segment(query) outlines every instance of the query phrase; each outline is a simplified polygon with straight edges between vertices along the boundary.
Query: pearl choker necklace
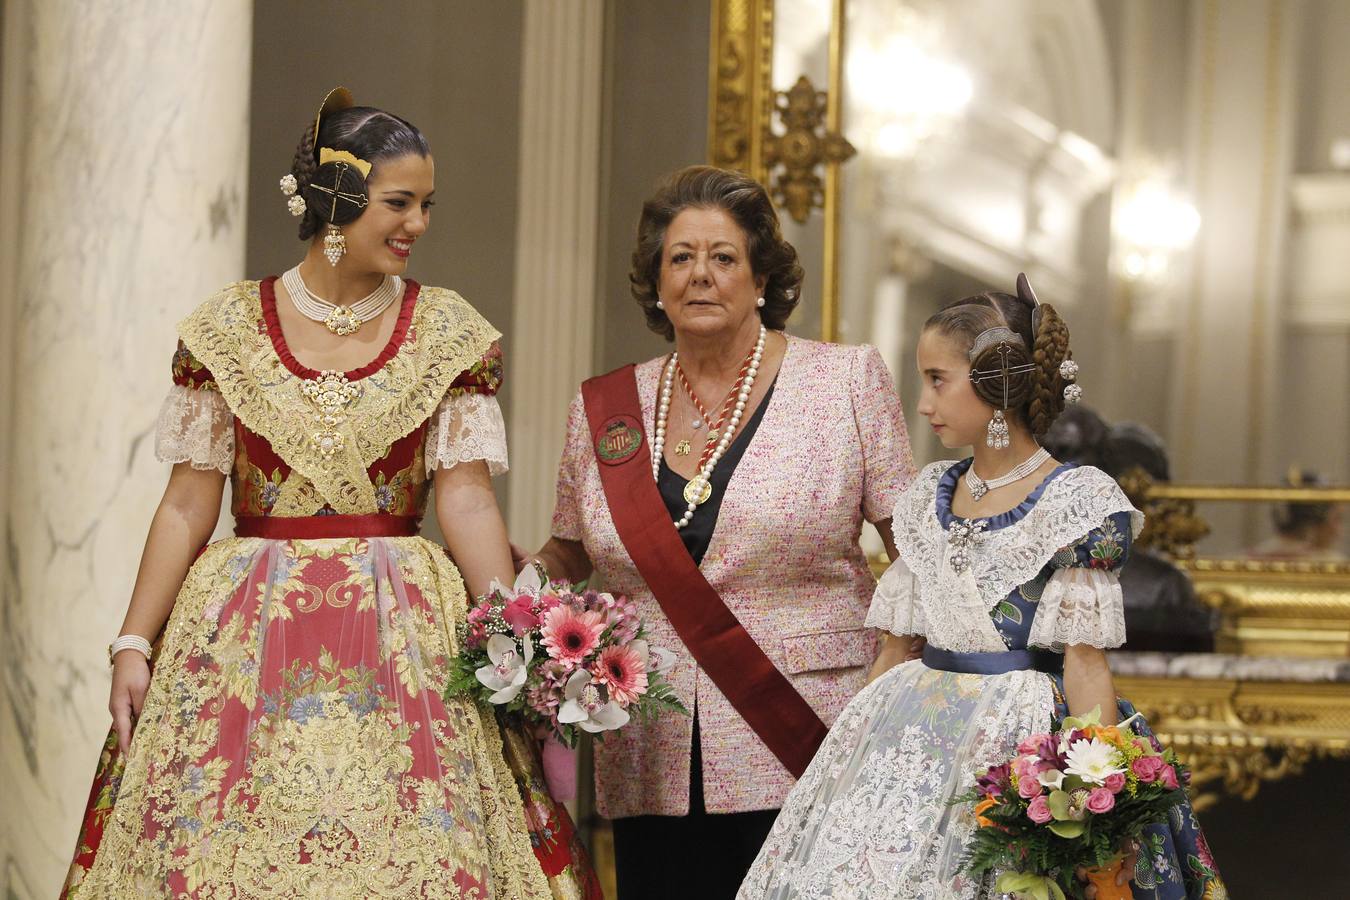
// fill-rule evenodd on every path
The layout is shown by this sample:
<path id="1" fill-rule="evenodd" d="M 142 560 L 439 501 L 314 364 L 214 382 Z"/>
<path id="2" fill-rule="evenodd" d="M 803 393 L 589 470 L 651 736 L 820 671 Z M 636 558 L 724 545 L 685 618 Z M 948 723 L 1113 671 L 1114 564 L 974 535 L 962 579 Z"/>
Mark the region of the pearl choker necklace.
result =
<path id="1" fill-rule="evenodd" d="M 1004 475 L 987 481 L 975 474 L 973 461 L 965 476 L 966 485 L 973 499 L 978 502 L 989 491 L 1015 482 L 1032 473 L 1051 457 L 1049 451 L 1042 447 L 1031 456 Z"/>
<path id="2" fill-rule="evenodd" d="M 378 287 L 364 298 L 348 306 L 335 304 L 314 294 L 305 283 L 297 266 L 284 273 L 281 279 L 296 309 L 309 320 L 323 323 L 333 334 L 344 336 L 356 333 L 362 325 L 383 313 L 403 292 L 402 279 L 395 275 L 386 275 Z"/>
<path id="3" fill-rule="evenodd" d="M 758 337 L 749 358 L 749 365 L 737 396 L 730 420 L 719 436 L 716 448 L 695 476 L 686 486 L 684 493 L 688 506 L 682 518 L 673 523 L 678 530 L 689 524 L 696 509 L 711 497 L 710 476 L 716 465 L 728 450 L 747 406 L 765 347 L 767 329 L 761 324 Z M 659 480 L 660 464 L 663 458 L 666 430 L 679 353 L 675 351 L 664 369 L 661 392 L 656 413 L 655 430 L 652 451 L 652 468 L 654 480 Z"/>

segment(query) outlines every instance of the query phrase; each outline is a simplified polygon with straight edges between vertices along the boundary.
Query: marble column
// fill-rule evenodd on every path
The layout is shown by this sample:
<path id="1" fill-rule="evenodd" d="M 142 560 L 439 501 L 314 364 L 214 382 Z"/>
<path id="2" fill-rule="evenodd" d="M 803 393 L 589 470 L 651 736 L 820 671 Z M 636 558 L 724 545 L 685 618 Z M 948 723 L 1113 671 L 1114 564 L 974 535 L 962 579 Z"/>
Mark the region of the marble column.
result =
<path id="1" fill-rule="evenodd" d="M 604 3 L 600 0 L 557 3 L 550 0 L 526 0 L 521 85 L 520 168 L 514 297 L 513 333 L 506 349 L 513 396 L 508 433 L 512 467 L 507 516 L 513 540 L 532 550 L 549 536 L 557 467 L 565 435 L 566 410 L 581 381 L 593 375 L 599 216 L 599 184 L 603 75 Z"/>
<path id="2" fill-rule="evenodd" d="M 243 276 L 252 6 L 250 0 L 160 0 L 77 3 L 70 0 L 12 0 L 4 5 L 3 200 L 0 288 L 6 308 L 3 430 L 4 595 L 0 602 L 0 794 L 6 814 L 0 817 L 0 896 L 20 898 L 53 897 L 64 878 L 100 746 L 108 729 L 106 645 L 121 623 L 149 521 L 165 483 L 168 468 L 153 459 L 153 427 L 169 377 L 175 322 L 218 287 Z"/>
<path id="3" fill-rule="evenodd" d="M 1274 453 L 1278 443 L 1277 397 L 1288 198 L 1297 115 L 1294 97 L 1300 3 L 1277 0 L 1242 0 L 1221 3 L 1197 0 L 1191 4 L 1190 99 L 1188 106 L 1188 167 L 1201 225 L 1195 244 L 1188 288 L 1177 319 L 1172 412 L 1173 472 L 1177 480 L 1251 484 L 1274 482 L 1283 471 Z"/>

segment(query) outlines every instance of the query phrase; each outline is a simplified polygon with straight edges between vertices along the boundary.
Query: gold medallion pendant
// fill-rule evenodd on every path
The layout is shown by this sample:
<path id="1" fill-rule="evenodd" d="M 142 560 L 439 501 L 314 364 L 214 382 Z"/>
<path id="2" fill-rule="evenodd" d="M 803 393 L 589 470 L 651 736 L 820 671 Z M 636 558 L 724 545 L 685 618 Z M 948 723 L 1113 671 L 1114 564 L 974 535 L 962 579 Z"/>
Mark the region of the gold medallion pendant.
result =
<path id="1" fill-rule="evenodd" d="M 336 371 L 324 370 L 316 377 L 302 381 L 300 386 L 303 394 L 317 409 L 316 421 L 319 427 L 311 433 L 311 442 L 324 460 L 329 460 L 345 449 L 345 437 L 340 429 L 346 420 L 346 408 L 361 395 L 361 390 L 359 386 L 348 381 L 345 374 Z"/>
<path id="2" fill-rule="evenodd" d="M 707 482 L 702 482 L 702 491 L 699 491 L 699 484 L 696 480 L 692 480 L 687 483 L 683 493 L 684 498 L 687 503 L 691 503 L 697 505 L 701 505 L 706 502 L 711 496 L 712 491 L 711 484 Z"/>
<path id="3" fill-rule="evenodd" d="M 333 333 L 340 336 L 345 336 L 356 333 L 361 327 L 363 323 L 350 307 L 343 305 L 335 307 L 324 321 L 325 326 Z"/>
<path id="4" fill-rule="evenodd" d="M 691 451 L 691 445 L 689 440 L 682 440 L 676 445 L 675 452 L 677 456 L 687 456 Z"/>

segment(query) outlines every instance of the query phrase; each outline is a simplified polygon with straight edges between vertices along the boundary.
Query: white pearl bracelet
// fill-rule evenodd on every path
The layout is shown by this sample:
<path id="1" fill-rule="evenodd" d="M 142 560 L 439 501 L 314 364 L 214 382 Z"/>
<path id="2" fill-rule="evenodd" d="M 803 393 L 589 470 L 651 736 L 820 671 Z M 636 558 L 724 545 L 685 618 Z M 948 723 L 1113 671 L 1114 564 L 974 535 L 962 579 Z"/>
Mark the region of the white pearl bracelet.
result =
<path id="1" fill-rule="evenodd" d="M 152 644 L 146 639 L 138 635 L 130 634 L 119 636 L 109 645 L 108 652 L 110 666 L 115 656 L 123 650 L 133 649 L 143 654 L 148 662 L 152 657 Z"/>

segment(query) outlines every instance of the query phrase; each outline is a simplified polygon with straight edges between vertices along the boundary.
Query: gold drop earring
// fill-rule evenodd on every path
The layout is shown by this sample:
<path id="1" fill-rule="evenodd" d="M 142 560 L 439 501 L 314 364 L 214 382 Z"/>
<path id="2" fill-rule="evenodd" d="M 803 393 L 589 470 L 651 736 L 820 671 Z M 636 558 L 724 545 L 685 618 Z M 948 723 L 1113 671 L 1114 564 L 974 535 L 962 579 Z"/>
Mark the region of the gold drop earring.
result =
<path id="1" fill-rule="evenodd" d="M 330 264 L 335 267 L 346 252 L 345 237 L 338 226 L 330 224 L 323 240 L 324 247 L 323 252 Z"/>

